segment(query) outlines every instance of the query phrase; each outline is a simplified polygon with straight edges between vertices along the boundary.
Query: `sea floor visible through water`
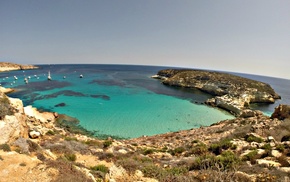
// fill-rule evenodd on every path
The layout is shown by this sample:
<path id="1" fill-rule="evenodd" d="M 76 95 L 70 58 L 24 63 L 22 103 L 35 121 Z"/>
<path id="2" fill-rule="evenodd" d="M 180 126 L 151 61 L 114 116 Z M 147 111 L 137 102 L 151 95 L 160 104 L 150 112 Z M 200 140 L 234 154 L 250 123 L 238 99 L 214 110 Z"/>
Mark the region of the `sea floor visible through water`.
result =
<path id="1" fill-rule="evenodd" d="M 0 79 L 2 86 L 14 88 L 18 90 L 8 96 L 17 97 L 23 100 L 24 105 L 31 105 L 37 108 L 48 111 L 56 112 L 74 117 L 80 120 L 80 125 L 90 131 L 94 131 L 97 136 L 111 136 L 121 138 L 133 138 L 145 135 L 152 135 L 206 126 L 222 120 L 234 118 L 232 115 L 225 111 L 207 106 L 202 104 L 206 99 L 213 97 L 197 90 L 194 90 L 169 87 L 161 84 L 160 80 L 152 79 L 151 76 L 155 74 L 160 70 L 167 67 L 147 66 L 119 65 L 37 65 L 41 68 L 34 70 L 16 71 L 0 73 Z M 286 80 L 252 75 L 242 75 L 242 76 L 266 82 L 269 81 L 274 83 L 273 87 L 282 97 L 286 97 L 286 103 L 290 100 L 288 91 L 284 89 L 285 84 L 290 85 L 290 80 Z M 273 105 L 253 105 L 253 108 L 260 109 L 266 114 L 270 115 L 273 111 L 274 107 L 285 100 L 282 100 Z M 47 77 L 49 71 L 53 80 L 48 81 Z M 23 78 L 30 78 L 26 85 Z M 18 78 L 16 81 L 14 75 Z"/>

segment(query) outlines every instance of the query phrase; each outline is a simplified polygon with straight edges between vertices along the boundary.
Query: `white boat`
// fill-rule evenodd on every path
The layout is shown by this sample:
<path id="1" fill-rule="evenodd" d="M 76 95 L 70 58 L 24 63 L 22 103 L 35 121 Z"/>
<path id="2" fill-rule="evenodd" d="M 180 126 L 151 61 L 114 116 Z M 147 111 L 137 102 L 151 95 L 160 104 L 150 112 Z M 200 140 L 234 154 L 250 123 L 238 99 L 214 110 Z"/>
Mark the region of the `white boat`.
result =
<path id="1" fill-rule="evenodd" d="M 28 79 L 26 78 L 24 78 L 24 82 L 27 84 L 28 83 Z"/>
<path id="2" fill-rule="evenodd" d="M 79 77 L 82 78 L 83 78 L 83 77 L 82 73 Z"/>
<path id="3" fill-rule="evenodd" d="M 51 77 L 50 72 L 49 70 L 47 79 L 50 80 L 51 80 Z"/>
<path id="4" fill-rule="evenodd" d="M 17 76 L 14 76 L 14 79 L 17 80 L 18 79 Z"/>

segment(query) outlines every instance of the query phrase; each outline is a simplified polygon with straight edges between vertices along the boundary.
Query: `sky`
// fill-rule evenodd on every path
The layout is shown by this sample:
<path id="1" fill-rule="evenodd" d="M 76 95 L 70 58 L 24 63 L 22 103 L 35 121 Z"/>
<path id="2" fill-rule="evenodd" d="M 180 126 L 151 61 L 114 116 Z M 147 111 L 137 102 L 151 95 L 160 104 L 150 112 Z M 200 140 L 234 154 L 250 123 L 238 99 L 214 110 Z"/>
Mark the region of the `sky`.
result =
<path id="1" fill-rule="evenodd" d="M 126 64 L 172 66 L 238 72 L 277 77 L 290 79 L 290 0 L 0 0 L 0 61 L 11 62 L 23 64 L 69 64 L 82 63 L 105 64 Z"/>

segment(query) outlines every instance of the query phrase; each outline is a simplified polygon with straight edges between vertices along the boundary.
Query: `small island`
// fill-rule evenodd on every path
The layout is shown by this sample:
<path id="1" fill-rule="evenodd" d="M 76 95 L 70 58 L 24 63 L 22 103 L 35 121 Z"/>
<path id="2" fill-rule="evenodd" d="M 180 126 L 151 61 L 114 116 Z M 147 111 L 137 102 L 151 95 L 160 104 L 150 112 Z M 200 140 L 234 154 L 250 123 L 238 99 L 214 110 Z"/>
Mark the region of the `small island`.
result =
<path id="1" fill-rule="evenodd" d="M 219 107 L 228 111 L 237 116 L 246 117 L 253 116 L 255 113 L 249 109 L 250 103 L 274 103 L 276 99 L 282 99 L 274 90 L 270 85 L 265 83 L 249 79 L 226 73 L 199 70 L 181 69 L 166 69 L 158 72 L 157 75 L 151 76 L 154 78 L 161 79 L 163 84 L 171 86 L 182 87 L 193 89 L 198 89 L 202 91 L 210 94 L 215 97 L 208 100 L 204 102 L 210 106 Z"/>

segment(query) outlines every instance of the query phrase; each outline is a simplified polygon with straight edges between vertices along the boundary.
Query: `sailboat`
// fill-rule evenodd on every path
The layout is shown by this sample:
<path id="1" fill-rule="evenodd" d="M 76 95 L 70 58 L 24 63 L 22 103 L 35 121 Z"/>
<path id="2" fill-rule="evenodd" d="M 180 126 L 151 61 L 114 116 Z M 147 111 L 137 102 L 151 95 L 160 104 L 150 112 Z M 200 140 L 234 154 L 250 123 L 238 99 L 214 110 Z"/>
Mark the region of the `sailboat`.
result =
<path id="1" fill-rule="evenodd" d="M 50 72 L 49 70 L 47 79 L 50 80 L 51 80 L 51 77 Z"/>

